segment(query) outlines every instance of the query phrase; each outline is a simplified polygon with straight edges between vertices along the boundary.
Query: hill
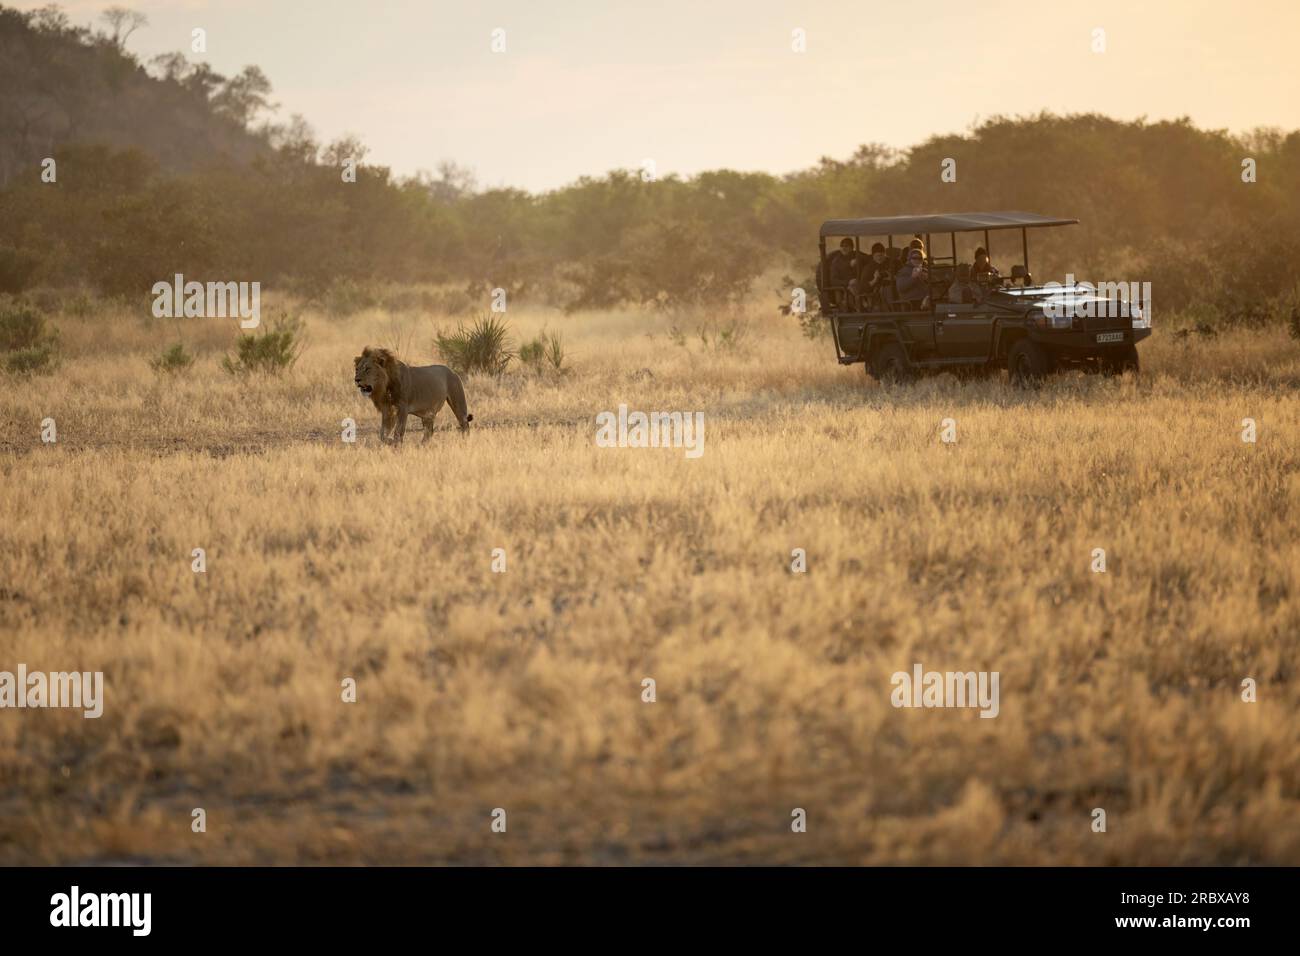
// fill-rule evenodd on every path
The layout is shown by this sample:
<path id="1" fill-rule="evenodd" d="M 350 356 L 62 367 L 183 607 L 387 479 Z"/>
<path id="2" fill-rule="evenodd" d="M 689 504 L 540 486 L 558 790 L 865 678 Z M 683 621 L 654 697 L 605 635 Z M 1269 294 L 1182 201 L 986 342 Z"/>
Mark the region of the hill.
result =
<path id="1" fill-rule="evenodd" d="M 251 67 L 232 78 L 222 77 L 205 64 L 193 64 L 177 53 L 152 63 L 152 75 L 114 36 L 71 25 L 66 15 L 51 7 L 28 13 L 0 6 L 0 188 L 10 184 L 19 174 L 67 145 L 97 143 L 120 149 L 135 147 L 154 158 L 165 172 L 186 173 L 221 162 L 246 162 L 270 149 L 265 136 L 251 132 L 247 125 L 268 107 L 269 86 L 259 68 Z"/>

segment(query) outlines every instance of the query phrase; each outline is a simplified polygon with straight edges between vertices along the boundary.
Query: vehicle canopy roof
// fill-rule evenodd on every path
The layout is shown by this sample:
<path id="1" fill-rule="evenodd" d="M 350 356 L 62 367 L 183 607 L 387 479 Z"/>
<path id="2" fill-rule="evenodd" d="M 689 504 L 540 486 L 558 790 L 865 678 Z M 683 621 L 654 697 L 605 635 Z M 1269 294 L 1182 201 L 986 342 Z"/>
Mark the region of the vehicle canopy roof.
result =
<path id="1" fill-rule="evenodd" d="M 827 220 L 821 227 L 819 236 L 876 236 L 989 231 L 1001 229 L 1029 228 L 1077 224 L 1077 219 L 1052 217 L 1026 212 L 973 212 L 930 215 Z"/>

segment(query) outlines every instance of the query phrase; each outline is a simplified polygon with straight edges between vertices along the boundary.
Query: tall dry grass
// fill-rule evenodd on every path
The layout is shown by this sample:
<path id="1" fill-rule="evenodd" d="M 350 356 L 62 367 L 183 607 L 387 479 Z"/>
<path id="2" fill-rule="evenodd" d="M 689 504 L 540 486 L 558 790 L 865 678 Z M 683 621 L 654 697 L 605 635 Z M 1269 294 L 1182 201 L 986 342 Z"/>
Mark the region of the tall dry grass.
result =
<path id="1" fill-rule="evenodd" d="M 199 361 L 181 376 L 156 375 L 147 364 L 175 335 L 118 313 L 62 322 L 62 376 L 0 384 L 0 669 L 103 670 L 107 685 L 104 717 L 91 721 L 65 711 L 0 711 L 0 864 L 134 860 L 215 863 L 1300 863 L 1300 350 L 1279 331 L 1181 344 L 1159 334 L 1143 346 L 1144 379 L 1061 378 L 1033 395 L 945 376 L 889 392 L 834 364 L 830 344 L 801 340 L 792 320 L 754 316 L 739 348 L 708 348 L 692 333 L 675 345 L 666 317 L 510 313 L 519 336 L 562 331 L 573 371 L 564 377 L 518 372 L 466 382 L 475 426 L 462 438 L 445 412 L 431 444 L 378 445 L 374 410 L 351 386 L 351 359 L 364 344 L 395 344 L 428 362 L 434 323 L 424 316 L 368 313 L 343 321 L 308 313 L 308 348 L 294 371 L 268 381 L 230 378 L 216 367 L 236 332 L 225 323 L 193 321 L 178 330 Z M 998 670 L 1001 714 L 892 708 L 890 675 L 920 662 L 929 670 Z M 704 411 L 705 454 L 595 447 L 595 413 L 625 404 L 644 410 Z M 44 417 L 57 420 L 58 444 L 39 443 Z M 792 548 L 807 550 L 808 573 L 790 573 Z M 346 417 L 360 423 L 355 446 L 339 440 Z M 956 419 L 957 444 L 940 442 L 942 419 Z M 791 833 L 793 808 L 807 810 L 808 833 Z M 1255 445 L 1239 439 L 1244 417 L 1259 423 Z M 1246 677 L 1259 682 L 1258 703 L 1240 701 Z M 341 702 L 343 678 L 357 680 L 358 702 Z M 208 832 L 191 832 L 193 808 L 207 810 Z M 489 831 L 496 807 L 508 811 L 506 834 Z M 207 549 L 207 573 L 190 571 L 195 547 Z M 1107 550 L 1107 573 L 1089 571 L 1096 547 Z M 1108 811 L 1107 833 L 1091 831 L 1095 807 Z M 642 679 L 656 680 L 657 702 L 642 702 Z M 491 572 L 494 548 L 505 549 L 507 572 Z"/>

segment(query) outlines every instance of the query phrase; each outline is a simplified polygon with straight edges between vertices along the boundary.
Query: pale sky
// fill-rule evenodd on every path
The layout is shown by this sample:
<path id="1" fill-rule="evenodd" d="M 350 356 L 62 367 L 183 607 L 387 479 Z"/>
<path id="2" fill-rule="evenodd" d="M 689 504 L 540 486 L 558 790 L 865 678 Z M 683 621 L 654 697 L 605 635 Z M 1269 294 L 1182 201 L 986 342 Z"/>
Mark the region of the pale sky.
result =
<path id="1" fill-rule="evenodd" d="M 228 76 L 249 64 L 260 65 L 272 82 L 282 118 L 301 112 L 325 141 L 353 132 L 371 149 L 369 159 L 405 175 L 450 159 L 474 169 L 480 184 L 542 190 L 653 159 L 660 175 L 726 168 L 784 173 L 813 165 L 819 157 L 847 158 L 859 144 L 875 141 L 906 148 L 935 133 L 961 132 L 991 115 L 1096 111 L 1121 119 L 1190 117 L 1203 127 L 1241 131 L 1261 125 L 1300 129 L 1300 70 L 1294 49 L 1300 32 L 1299 0 L 1121 0 L 800 1 L 545 0 L 69 0 L 61 6 L 82 26 L 114 2 L 147 13 L 150 25 L 132 36 L 127 47 L 142 58 L 188 48 L 193 27 L 207 30 L 207 62 Z M 1105 29 L 1106 53 L 1091 52 L 1094 28 Z M 491 52 L 493 28 L 505 30 L 506 52 Z M 806 53 L 791 50 L 794 29 L 806 31 Z M 45 1 L 9 3 L 31 9 Z"/>

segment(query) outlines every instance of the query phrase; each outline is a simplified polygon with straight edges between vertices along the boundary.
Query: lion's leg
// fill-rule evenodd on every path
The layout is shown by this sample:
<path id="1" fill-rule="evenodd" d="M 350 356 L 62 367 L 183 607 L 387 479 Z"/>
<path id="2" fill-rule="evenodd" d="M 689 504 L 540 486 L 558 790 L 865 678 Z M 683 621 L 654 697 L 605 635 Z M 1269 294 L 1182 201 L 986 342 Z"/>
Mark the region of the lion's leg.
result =
<path id="1" fill-rule="evenodd" d="M 437 408 L 435 410 L 420 416 L 424 429 L 424 436 L 423 441 L 427 443 L 432 437 L 437 412 Z"/>
<path id="2" fill-rule="evenodd" d="M 396 426 L 394 434 L 395 441 L 400 443 L 404 436 L 408 412 L 403 409 L 399 409 L 396 414 Z"/>
<path id="3" fill-rule="evenodd" d="M 389 435 L 393 427 L 394 421 L 394 410 L 391 408 L 384 408 L 381 413 L 381 423 L 379 435 L 381 442 L 389 443 Z"/>

